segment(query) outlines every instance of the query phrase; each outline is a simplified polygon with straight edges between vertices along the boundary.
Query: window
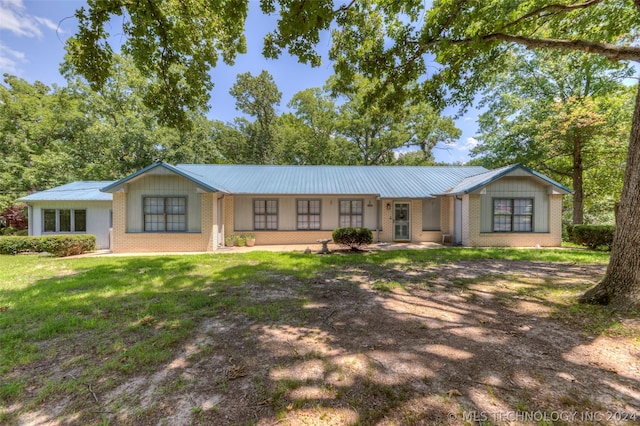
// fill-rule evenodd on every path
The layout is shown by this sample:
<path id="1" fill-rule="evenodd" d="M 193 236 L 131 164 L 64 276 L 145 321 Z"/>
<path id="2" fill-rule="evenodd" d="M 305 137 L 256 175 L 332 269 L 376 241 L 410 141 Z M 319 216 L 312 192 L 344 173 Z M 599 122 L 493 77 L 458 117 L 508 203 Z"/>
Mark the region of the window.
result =
<path id="1" fill-rule="evenodd" d="M 494 232 L 533 232 L 533 199 L 493 199 L 493 228 Z"/>
<path id="2" fill-rule="evenodd" d="M 339 227 L 363 227 L 363 200 L 339 200 Z"/>
<path id="3" fill-rule="evenodd" d="M 43 209 L 43 228 L 44 232 L 59 233 L 86 232 L 86 210 L 64 209 Z"/>
<path id="4" fill-rule="evenodd" d="M 57 222 L 56 218 L 57 216 L 57 210 L 53 209 L 45 209 L 43 213 L 44 221 L 44 232 L 56 232 L 57 228 L 56 224 Z"/>
<path id="5" fill-rule="evenodd" d="M 297 230 L 320 230 L 320 200 L 297 200 Z"/>
<path id="6" fill-rule="evenodd" d="M 186 197 L 144 197 L 144 232 L 186 232 Z"/>
<path id="7" fill-rule="evenodd" d="M 278 200 L 254 200 L 254 230 L 278 230 Z"/>
<path id="8" fill-rule="evenodd" d="M 86 232 L 86 210 L 74 210 L 74 216 L 75 232 Z"/>
<path id="9" fill-rule="evenodd" d="M 59 232 L 71 232 L 71 211 L 69 210 L 59 210 Z"/>
<path id="10" fill-rule="evenodd" d="M 440 198 L 430 198 L 423 200 L 422 206 L 422 231 L 441 231 L 441 202 Z"/>

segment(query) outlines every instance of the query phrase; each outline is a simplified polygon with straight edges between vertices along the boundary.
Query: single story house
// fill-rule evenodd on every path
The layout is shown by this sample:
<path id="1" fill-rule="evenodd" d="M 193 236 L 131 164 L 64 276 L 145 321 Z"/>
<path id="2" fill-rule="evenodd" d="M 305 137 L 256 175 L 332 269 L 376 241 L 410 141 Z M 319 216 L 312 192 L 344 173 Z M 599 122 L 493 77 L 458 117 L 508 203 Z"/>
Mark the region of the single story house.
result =
<path id="1" fill-rule="evenodd" d="M 110 248 L 109 234 L 112 223 L 112 195 L 99 190 L 113 181 L 81 181 L 71 183 L 28 195 L 19 199 L 28 205 L 28 235 L 47 235 L 65 233 L 86 233 L 95 235 L 97 244 L 101 248 L 106 249 Z"/>
<path id="2" fill-rule="evenodd" d="M 310 244 L 331 236 L 332 229 L 339 227 L 366 227 L 372 230 L 377 242 L 448 242 L 469 246 L 559 246 L 561 242 L 562 196 L 571 193 L 570 189 L 524 166 L 518 164 L 489 171 L 482 167 L 448 166 L 427 167 L 411 166 L 290 166 L 169 164 L 158 162 L 114 182 L 76 182 L 20 198 L 29 206 L 29 235 L 76 232 L 97 234 L 99 246 L 117 252 L 150 252 L 215 251 L 229 233 L 248 233 L 255 236 L 257 245 L 280 244 Z"/>

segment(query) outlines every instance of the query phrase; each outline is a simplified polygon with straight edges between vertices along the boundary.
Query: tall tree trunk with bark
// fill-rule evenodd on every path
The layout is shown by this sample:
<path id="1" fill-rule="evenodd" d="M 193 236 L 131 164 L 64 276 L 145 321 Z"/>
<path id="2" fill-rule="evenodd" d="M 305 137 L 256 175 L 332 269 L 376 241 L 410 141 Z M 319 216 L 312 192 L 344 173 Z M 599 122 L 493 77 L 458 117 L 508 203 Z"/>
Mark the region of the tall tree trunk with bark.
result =
<path id="1" fill-rule="evenodd" d="M 621 310 L 640 309 L 640 85 L 639 83 L 633 119 L 624 182 L 617 217 L 616 229 L 611 256 L 605 277 L 598 285 L 585 293 L 580 300 L 587 303 L 606 304 Z"/>
<path id="2" fill-rule="evenodd" d="M 584 208 L 583 167 L 582 154 L 582 138 L 578 131 L 574 137 L 573 150 L 573 187 L 574 191 L 573 200 L 573 225 L 583 224 Z"/>

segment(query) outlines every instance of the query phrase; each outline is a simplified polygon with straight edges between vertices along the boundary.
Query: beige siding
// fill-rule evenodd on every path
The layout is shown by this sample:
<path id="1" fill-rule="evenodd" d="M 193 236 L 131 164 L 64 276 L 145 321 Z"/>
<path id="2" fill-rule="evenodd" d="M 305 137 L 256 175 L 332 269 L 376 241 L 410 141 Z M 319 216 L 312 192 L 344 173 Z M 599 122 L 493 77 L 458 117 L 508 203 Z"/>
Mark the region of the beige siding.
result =
<path id="1" fill-rule="evenodd" d="M 29 220 L 30 235 L 38 236 L 45 235 L 43 231 L 43 209 L 63 209 L 86 210 L 87 214 L 87 229 L 86 233 L 95 235 L 98 248 L 105 249 L 109 249 L 109 229 L 111 225 L 111 215 L 112 201 L 40 201 L 31 203 L 31 216 Z"/>
<path id="2" fill-rule="evenodd" d="M 197 191 L 197 186 L 189 180 L 176 175 L 153 174 L 133 181 L 127 184 L 127 203 L 126 228 L 127 232 L 144 232 L 143 219 L 143 197 L 150 197 L 171 196 L 180 197 L 186 197 L 187 201 L 187 232 L 201 232 L 201 204 L 200 195 Z"/>
<path id="3" fill-rule="evenodd" d="M 456 196 L 446 196 L 441 198 L 441 229 L 440 233 L 441 239 L 438 241 L 443 241 L 441 237 L 446 237 L 445 242 L 452 243 L 461 242 L 461 236 L 455 234 L 461 232 L 461 229 L 456 229 L 456 203 L 459 203 L 458 207 L 460 210 L 463 205 L 456 200 Z M 462 214 L 460 213 L 460 218 L 462 218 Z"/>
<path id="4" fill-rule="evenodd" d="M 233 226 L 226 229 L 234 229 L 234 232 L 243 232 L 253 231 L 253 199 L 263 199 L 278 200 L 278 231 L 297 231 L 297 200 L 306 200 L 319 199 L 321 203 L 321 231 L 331 231 L 338 227 L 339 221 L 338 201 L 343 199 L 356 200 L 362 200 L 364 209 L 363 216 L 364 227 L 375 230 L 377 226 L 376 218 L 377 204 L 375 197 L 358 195 L 349 196 L 263 196 L 235 195 L 233 199 Z M 230 225 L 227 220 L 226 225 Z"/>
<path id="5" fill-rule="evenodd" d="M 480 232 L 492 232 L 493 210 L 493 198 L 532 198 L 534 203 L 534 232 L 549 232 L 549 197 L 546 187 L 530 179 L 522 178 L 513 178 L 505 177 L 491 184 L 486 187 L 486 194 L 481 195 L 480 215 L 481 219 Z"/>
<path id="6" fill-rule="evenodd" d="M 471 228 L 476 228 L 479 221 L 478 214 L 476 210 L 478 196 L 466 194 L 462 196 L 461 210 L 462 208 L 461 219 L 462 217 L 461 226 L 461 236 L 457 236 L 456 241 L 461 241 L 463 246 L 470 246 L 470 234 L 476 230 Z"/>
<path id="7" fill-rule="evenodd" d="M 422 228 L 423 208 L 423 200 L 405 200 L 383 199 L 381 202 L 381 231 L 379 236 L 380 241 L 389 242 L 393 242 L 393 230 L 394 226 L 393 219 L 393 215 L 394 211 L 393 206 L 394 202 L 410 203 L 410 233 L 412 242 L 440 242 L 442 238 L 442 231 L 424 231 Z M 390 203 L 391 209 L 387 210 L 386 205 Z"/>
<path id="8" fill-rule="evenodd" d="M 550 231 L 545 233 L 534 233 L 530 232 L 522 233 L 471 233 L 468 246 L 491 247 L 505 246 L 516 247 L 533 247 L 537 246 L 546 247 L 557 247 L 561 245 L 562 237 L 562 195 L 556 194 L 549 196 L 549 215 Z M 470 210 L 480 209 L 480 200 L 476 198 L 471 198 L 471 206 Z"/>
<path id="9" fill-rule="evenodd" d="M 218 231 L 218 226 L 216 222 L 217 212 L 217 195 L 213 193 L 191 194 L 199 199 L 200 208 L 197 216 L 202 219 L 201 232 L 169 233 L 163 233 L 127 232 L 125 223 L 127 218 L 127 202 L 129 197 L 123 193 L 113 193 L 113 244 L 112 251 L 117 253 L 136 252 L 199 252 L 212 251 L 217 248 L 216 238 Z"/>
<path id="10" fill-rule="evenodd" d="M 424 215 L 423 210 L 423 200 L 411 200 L 411 240 L 413 242 L 440 242 L 442 233 L 438 230 L 423 230 L 423 219 Z"/>
<path id="11" fill-rule="evenodd" d="M 547 188 L 541 185 L 535 184 L 538 188 L 538 192 L 534 196 L 534 215 L 545 217 L 543 223 L 547 224 L 546 231 L 524 232 L 518 233 L 485 232 L 481 231 L 481 215 L 487 214 L 483 205 L 489 196 L 489 191 L 484 195 L 473 194 L 464 196 L 468 205 L 466 214 L 468 225 L 463 244 L 468 246 L 493 247 L 501 246 L 522 247 L 556 247 L 561 245 L 562 237 L 562 195 L 558 194 L 547 195 Z M 535 202 L 540 199 L 545 202 Z M 492 217 L 492 210 L 488 214 Z"/>

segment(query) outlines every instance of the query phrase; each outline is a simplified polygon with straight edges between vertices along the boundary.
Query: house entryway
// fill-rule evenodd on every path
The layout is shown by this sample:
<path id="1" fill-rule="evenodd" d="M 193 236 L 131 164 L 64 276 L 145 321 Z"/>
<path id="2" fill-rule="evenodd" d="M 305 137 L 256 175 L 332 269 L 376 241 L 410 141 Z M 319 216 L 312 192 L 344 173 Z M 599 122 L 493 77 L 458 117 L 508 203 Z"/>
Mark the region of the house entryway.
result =
<path id="1" fill-rule="evenodd" d="M 394 204 L 394 213 L 393 217 L 394 225 L 393 230 L 394 228 L 393 239 L 395 241 L 410 241 L 410 203 L 404 203 L 398 202 Z"/>

